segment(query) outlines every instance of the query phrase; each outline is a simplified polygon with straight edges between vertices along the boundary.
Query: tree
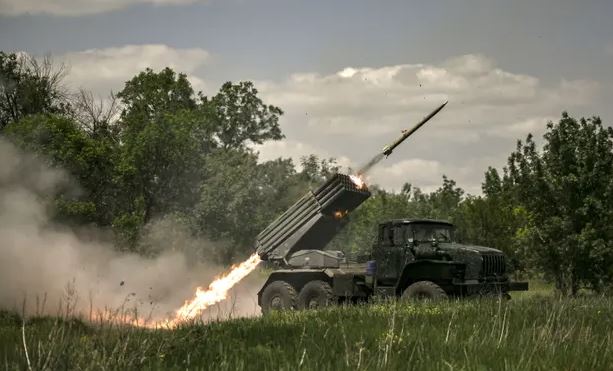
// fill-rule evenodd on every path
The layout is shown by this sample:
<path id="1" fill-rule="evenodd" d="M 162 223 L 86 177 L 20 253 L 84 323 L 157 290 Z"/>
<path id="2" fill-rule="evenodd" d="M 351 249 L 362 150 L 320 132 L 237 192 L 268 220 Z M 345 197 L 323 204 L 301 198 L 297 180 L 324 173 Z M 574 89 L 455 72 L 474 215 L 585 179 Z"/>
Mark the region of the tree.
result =
<path id="1" fill-rule="evenodd" d="M 167 67 L 158 73 L 149 68 L 127 81 L 123 89 L 116 95 L 124 107 L 121 114 L 121 125 L 125 136 L 134 135 L 141 131 L 148 123 L 165 115 L 176 113 L 183 110 L 194 110 L 197 105 L 193 89 L 185 74 L 177 74 L 171 69 Z"/>
<path id="2" fill-rule="evenodd" d="M 124 109 L 117 125 L 120 129 L 121 155 L 117 172 L 123 192 L 122 198 L 125 209 L 113 222 L 128 246 L 136 244 L 140 227 L 153 219 L 171 213 L 181 213 L 193 217 L 201 232 L 206 228 L 213 238 L 226 238 L 243 247 L 247 238 L 255 237 L 253 229 L 260 225 L 254 222 L 239 225 L 236 221 L 258 203 L 258 190 L 252 189 L 251 183 L 267 186 L 255 180 L 261 177 L 256 156 L 247 144 L 282 138 L 277 120 L 282 110 L 263 103 L 257 95 L 257 91 L 249 81 L 237 84 L 225 83 L 219 93 L 209 99 L 200 93 L 196 94 L 184 74 L 176 74 L 170 67 L 158 72 L 148 69 L 131 79 L 117 95 Z M 252 201 L 247 201 L 247 194 L 256 198 Z M 235 253 L 232 249 L 223 259 Z M 241 205 L 237 210 L 231 205 Z"/>
<path id="3" fill-rule="evenodd" d="M 0 131 L 11 122 L 16 122 L 29 115 L 45 113 L 66 113 L 69 108 L 66 102 L 66 94 L 61 84 L 66 71 L 62 65 L 54 66 L 50 58 L 44 58 L 41 62 L 25 54 L 7 53 L 0 51 Z"/>
<path id="4" fill-rule="evenodd" d="M 202 188 L 200 200 L 195 209 L 201 229 L 206 230 L 211 238 L 232 241 L 221 256 L 222 260 L 227 263 L 236 255 L 244 255 L 253 253 L 255 238 L 266 226 L 307 191 L 308 185 L 296 170 L 291 160 L 279 159 L 258 164 L 255 154 L 234 150 L 221 150 L 212 155 L 207 165 L 206 183 Z"/>
<path id="5" fill-rule="evenodd" d="M 443 175 L 443 184 L 436 190 L 429 194 L 424 194 L 417 190 L 413 194 L 413 203 L 418 215 L 422 217 L 437 219 L 445 219 L 452 220 L 464 196 L 464 191 L 458 187 L 455 181 Z"/>
<path id="6" fill-rule="evenodd" d="M 528 224 L 519 232 L 532 263 L 553 279 L 558 289 L 565 294 L 576 294 L 580 287 L 588 287 L 597 291 L 603 290 L 613 279 L 613 181 L 613 128 L 603 126 L 599 117 L 576 120 L 564 112 L 558 123 L 549 122 L 544 137 L 545 142 L 542 151 L 538 151 L 532 136 L 528 136 L 524 143 L 518 142 L 517 149 L 509 158 L 508 171 L 503 182 L 512 194 L 516 203 L 524 207 L 528 214 Z"/>
<path id="7" fill-rule="evenodd" d="M 118 171 L 126 205 L 130 205 L 126 211 L 135 217 L 140 214 L 141 225 L 148 222 L 154 217 L 163 215 L 167 213 L 188 210 L 197 202 L 200 189 L 202 185 L 207 158 L 213 145 L 207 132 L 207 122 L 194 111 L 184 111 L 173 114 L 161 115 L 150 121 L 139 132 L 130 134 L 121 147 L 121 158 L 118 164 Z M 130 217 L 130 224 L 135 222 Z"/>
<path id="8" fill-rule="evenodd" d="M 210 99 L 203 97 L 202 101 L 207 113 L 213 121 L 216 128 L 215 137 L 223 149 L 244 149 L 248 143 L 260 144 L 267 140 L 278 140 L 283 138 L 278 121 L 283 112 L 280 108 L 264 104 L 257 95 L 258 91 L 251 82 L 241 82 L 237 84 L 226 82 L 222 86 L 219 92 Z"/>
<path id="9" fill-rule="evenodd" d="M 300 162 L 300 166 L 302 169 L 299 176 L 304 183 L 310 188 L 316 187 L 320 185 L 341 169 L 337 164 L 335 158 L 321 159 L 312 153 L 311 155 L 301 157 Z"/>
<path id="10" fill-rule="evenodd" d="M 141 72 L 126 83 L 124 88 L 116 95 L 123 107 L 118 124 L 121 143 L 117 174 L 122 191 L 121 198 L 124 208 L 115 218 L 113 224 L 122 237 L 125 246 L 135 246 L 140 228 L 154 217 L 169 213 L 185 211 L 197 202 L 202 179 L 205 158 L 215 146 L 212 137 L 212 130 L 206 117 L 199 112 L 195 94 L 189 82 L 184 74 L 177 74 L 169 67 L 157 73 L 150 69 Z"/>

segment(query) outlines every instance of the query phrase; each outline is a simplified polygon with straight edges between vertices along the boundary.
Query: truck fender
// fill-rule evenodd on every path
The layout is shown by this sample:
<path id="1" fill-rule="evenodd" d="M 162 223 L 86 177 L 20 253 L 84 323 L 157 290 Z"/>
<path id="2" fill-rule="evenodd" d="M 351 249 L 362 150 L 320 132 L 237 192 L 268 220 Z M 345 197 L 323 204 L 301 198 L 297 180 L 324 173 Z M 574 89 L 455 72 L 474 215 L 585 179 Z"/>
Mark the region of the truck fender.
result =
<path id="1" fill-rule="evenodd" d="M 448 283 L 451 283 L 454 278 L 464 278 L 465 264 L 463 263 L 437 260 L 418 260 L 405 265 L 396 285 L 396 294 L 401 295 L 405 288 L 411 284 L 418 281 L 430 281 L 443 286 Z"/>

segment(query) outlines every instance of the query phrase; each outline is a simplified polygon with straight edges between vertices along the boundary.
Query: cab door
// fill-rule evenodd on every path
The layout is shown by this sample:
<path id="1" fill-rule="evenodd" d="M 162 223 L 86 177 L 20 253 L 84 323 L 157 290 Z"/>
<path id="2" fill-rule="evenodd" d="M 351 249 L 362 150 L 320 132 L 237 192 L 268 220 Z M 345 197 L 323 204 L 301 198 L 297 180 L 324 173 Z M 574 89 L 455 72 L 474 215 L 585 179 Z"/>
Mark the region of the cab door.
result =
<path id="1" fill-rule="evenodd" d="M 405 260 L 405 229 L 403 225 L 398 225 L 386 224 L 380 226 L 378 246 L 373 252 L 373 256 L 377 263 L 377 281 L 379 285 L 386 286 L 391 286 L 395 285 L 402 272 Z"/>

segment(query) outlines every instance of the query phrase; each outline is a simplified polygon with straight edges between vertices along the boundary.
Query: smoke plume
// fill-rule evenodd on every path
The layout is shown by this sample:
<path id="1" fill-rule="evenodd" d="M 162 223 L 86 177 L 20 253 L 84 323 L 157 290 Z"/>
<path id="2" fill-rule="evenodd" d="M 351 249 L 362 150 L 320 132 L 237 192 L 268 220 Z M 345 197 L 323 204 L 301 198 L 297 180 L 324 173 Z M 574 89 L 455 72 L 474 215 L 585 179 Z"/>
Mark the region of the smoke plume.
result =
<path id="1" fill-rule="evenodd" d="M 368 161 L 365 165 L 361 166 L 357 173 L 360 176 L 365 176 L 369 173 L 371 169 L 377 165 L 380 161 L 384 159 L 385 155 L 380 153 L 376 155 Z"/>
<path id="2" fill-rule="evenodd" d="M 24 153 L 0 137 L 0 309 L 21 310 L 25 307 L 26 314 L 58 314 L 59 307 L 72 306 L 72 314 L 93 318 L 104 311 L 137 309 L 141 316 L 159 319 L 174 311 L 192 296 L 197 286 L 205 286 L 225 268 L 203 263 L 194 263 L 194 252 L 203 252 L 209 242 L 194 239 L 170 219 L 163 219 L 147 227 L 146 243 L 159 253 L 153 258 L 146 258 L 135 254 L 119 253 L 102 237 L 104 233 L 93 228 L 76 232 L 68 227 L 55 224 L 50 219 L 50 202 L 59 190 L 71 186 L 70 176 L 62 170 L 49 167 L 37 157 Z M 221 319 L 231 316 L 245 316 L 258 314 L 255 294 L 259 281 L 257 275 L 253 275 L 239 285 L 227 301 L 208 310 L 203 319 Z"/>

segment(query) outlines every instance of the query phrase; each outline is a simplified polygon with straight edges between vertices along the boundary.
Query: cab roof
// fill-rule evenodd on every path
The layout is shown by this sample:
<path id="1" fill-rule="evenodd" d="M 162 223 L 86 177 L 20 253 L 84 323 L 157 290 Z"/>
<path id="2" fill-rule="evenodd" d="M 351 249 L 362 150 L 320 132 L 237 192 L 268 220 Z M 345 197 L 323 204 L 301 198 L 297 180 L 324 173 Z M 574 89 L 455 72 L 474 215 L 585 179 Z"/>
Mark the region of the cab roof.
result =
<path id="1" fill-rule="evenodd" d="M 453 224 L 449 222 L 444 220 L 426 219 L 393 219 L 383 223 L 381 224 L 390 224 L 394 225 L 403 224 L 415 224 L 419 223 L 438 224 L 442 224 L 446 225 L 453 226 Z"/>

